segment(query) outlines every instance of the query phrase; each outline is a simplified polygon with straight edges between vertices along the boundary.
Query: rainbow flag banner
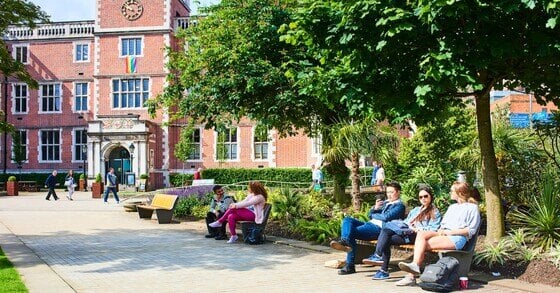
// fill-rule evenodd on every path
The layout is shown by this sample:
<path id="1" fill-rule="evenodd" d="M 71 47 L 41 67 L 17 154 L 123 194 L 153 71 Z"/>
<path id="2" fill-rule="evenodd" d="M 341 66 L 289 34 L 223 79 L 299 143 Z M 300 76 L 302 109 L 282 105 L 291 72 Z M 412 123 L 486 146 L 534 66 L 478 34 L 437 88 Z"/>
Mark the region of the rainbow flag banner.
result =
<path id="1" fill-rule="evenodd" d="M 136 56 L 127 56 L 126 68 L 126 72 L 129 73 L 136 73 L 137 69 L 137 61 Z"/>

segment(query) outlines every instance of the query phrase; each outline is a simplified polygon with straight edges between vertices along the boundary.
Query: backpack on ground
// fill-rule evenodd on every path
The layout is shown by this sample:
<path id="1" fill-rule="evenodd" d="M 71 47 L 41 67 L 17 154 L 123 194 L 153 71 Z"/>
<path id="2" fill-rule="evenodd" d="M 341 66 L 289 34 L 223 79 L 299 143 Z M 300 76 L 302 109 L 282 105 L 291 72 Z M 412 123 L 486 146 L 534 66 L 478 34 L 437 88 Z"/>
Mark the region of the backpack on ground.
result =
<path id="1" fill-rule="evenodd" d="M 459 281 L 458 271 L 459 263 L 457 259 L 453 257 L 446 256 L 439 259 L 435 264 L 431 264 L 425 267 L 424 271 L 419 278 L 422 282 L 418 284 L 423 290 L 438 292 L 448 292 L 452 291 L 458 287 Z"/>
<path id="2" fill-rule="evenodd" d="M 263 232 L 264 232 L 262 227 L 255 225 L 247 229 L 247 236 L 246 238 L 244 234 L 244 239 L 245 243 L 253 245 L 256 245 L 265 243 L 265 237 Z"/>

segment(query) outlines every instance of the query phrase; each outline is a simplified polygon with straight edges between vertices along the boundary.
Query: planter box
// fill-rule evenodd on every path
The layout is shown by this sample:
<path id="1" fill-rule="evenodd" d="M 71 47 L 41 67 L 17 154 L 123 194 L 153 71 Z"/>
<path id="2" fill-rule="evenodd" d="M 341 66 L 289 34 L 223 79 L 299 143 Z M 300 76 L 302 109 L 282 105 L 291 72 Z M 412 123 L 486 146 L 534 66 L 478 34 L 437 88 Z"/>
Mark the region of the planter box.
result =
<path id="1" fill-rule="evenodd" d="M 94 183 L 96 182 L 92 183 L 92 198 L 101 198 L 104 191 L 104 184 L 102 183 Z"/>
<path id="2" fill-rule="evenodd" d="M 86 191 L 87 183 L 86 185 L 86 180 L 84 179 L 79 179 L 79 186 L 78 190 L 81 191 Z"/>
<path id="3" fill-rule="evenodd" d="M 7 195 L 10 196 L 18 196 L 18 190 L 19 190 L 18 186 L 18 182 L 14 181 L 8 181 L 6 184 Z"/>

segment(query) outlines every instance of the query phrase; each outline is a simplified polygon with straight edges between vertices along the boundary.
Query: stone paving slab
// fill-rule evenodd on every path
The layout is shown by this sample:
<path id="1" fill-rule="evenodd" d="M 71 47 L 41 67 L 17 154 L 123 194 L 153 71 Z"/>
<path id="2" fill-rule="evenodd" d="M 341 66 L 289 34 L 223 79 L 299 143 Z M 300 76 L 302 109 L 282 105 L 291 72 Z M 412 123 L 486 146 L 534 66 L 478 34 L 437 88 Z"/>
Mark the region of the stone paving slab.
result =
<path id="1" fill-rule="evenodd" d="M 397 292 L 424 292 L 417 287 L 397 287 L 392 284 L 402 276 L 402 272 L 391 274 L 395 277 L 387 281 L 376 281 L 370 280 L 377 268 L 358 266 L 358 273 L 346 276 L 338 276 L 336 270 L 324 267 L 324 261 L 345 258 L 342 253 L 322 248 L 300 249 L 295 241 L 280 239 L 277 244 L 269 243 L 264 245 L 252 246 L 239 243 L 229 245 L 222 241 L 203 238 L 204 224 L 200 222 L 188 222 L 159 225 L 155 219 L 149 220 L 139 219 L 137 213 L 126 213 L 121 206 L 114 203 L 104 204 L 98 199 L 91 199 L 89 193 L 75 193 L 75 200 L 46 201 L 41 193 L 25 193 L 17 197 L 0 197 L 0 244 L 22 275 L 30 292 L 237 292 L 364 292 L 373 290 Z M 521 290 L 492 285 L 473 284 L 473 288 L 481 292 L 527 292 Z M 36 258 L 28 263 L 17 260 L 30 256 Z"/>

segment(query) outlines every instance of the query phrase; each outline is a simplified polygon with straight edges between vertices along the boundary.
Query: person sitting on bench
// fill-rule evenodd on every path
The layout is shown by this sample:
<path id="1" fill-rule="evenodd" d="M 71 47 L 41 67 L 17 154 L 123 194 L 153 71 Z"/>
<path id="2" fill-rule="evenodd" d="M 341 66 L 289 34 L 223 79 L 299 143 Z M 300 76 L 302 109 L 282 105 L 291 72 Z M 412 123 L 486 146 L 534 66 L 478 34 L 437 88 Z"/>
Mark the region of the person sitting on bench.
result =
<path id="1" fill-rule="evenodd" d="M 213 188 L 214 196 L 211 202 L 209 211 L 207 214 L 206 221 L 208 232 L 208 234 L 204 236 L 207 238 L 214 238 L 217 240 L 226 240 L 225 226 L 217 228 L 210 227 L 209 224 L 215 221 L 219 218 L 222 217 L 230 205 L 236 201 L 232 196 L 225 194 L 223 187 L 219 185 L 215 185 Z"/>
<path id="2" fill-rule="evenodd" d="M 397 245 L 414 243 L 417 231 L 435 231 L 439 228 L 441 220 L 441 214 L 437 208 L 433 203 L 434 198 L 432 189 L 426 185 L 421 185 L 418 190 L 419 199 L 421 206 L 416 207 L 410 211 L 404 222 L 409 228 L 399 229 L 398 233 L 394 230 L 387 227 L 382 229 L 377 242 L 375 252 L 368 258 L 361 261 L 365 264 L 381 265 L 380 270 L 373 276 L 373 280 L 381 280 L 388 279 L 389 275 L 388 271 L 391 254 L 391 245 Z M 396 286 L 410 285 L 410 278 L 405 277 L 403 280 L 396 282 Z M 411 282 L 415 282 L 414 277 Z"/>
<path id="3" fill-rule="evenodd" d="M 464 182 L 454 182 L 451 188 L 451 199 L 458 202 L 449 207 L 442 220 L 440 229 L 437 231 L 420 231 L 416 236 L 413 259 L 411 263 L 401 262 L 398 264 L 400 269 L 409 273 L 414 277 L 420 274 L 420 266 L 423 262 L 426 250 L 461 250 L 470 238 L 477 234 L 481 221 L 481 218 L 477 203 L 472 196 L 472 192 L 468 184 Z"/>
<path id="4" fill-rule="evenodd" d="M 214 222 L 209 224 L 210 227 L 217 228 L 222 226 L 225 221 L 227 221 L 231 236 L 227 243 L 230 244 L 235 243 L 238 239 L 236 232 L 236 221 L 253 221 L 258 224 L 262 223 L 264 219 L 264 209 L 267 199 L 267 193 L 262 183 L 257 181 L 249 182 L 248 191 L 248 196 L 243 200 L 237 203 L 232 203 L 229 208 L 224 214 L 224 215 Z"/>
<path id="5" fill-rule="evenodd" d="M 337 273 L 341 275 L 351 274 L 356 272 L 354 263 L 355 259 L 356 240 L 376 240 L 380 234 L 383 224 L 392 220 L 404 218 L 405 207 L 400 198 L 401 185 L 396 182 L 392 182 L 387 185 L 386 191 L 388 200 L 384 201 L 380 199 L 377 200 L 375 206 L 370 210 L 369 215 L 370 221 L 364 222 L 358 220 L 351 217 L 345 217 L 342 222 L 340 241 L 331 241 L 330 246 L 335 249 L 347 252 L 346 265 Z"/>

